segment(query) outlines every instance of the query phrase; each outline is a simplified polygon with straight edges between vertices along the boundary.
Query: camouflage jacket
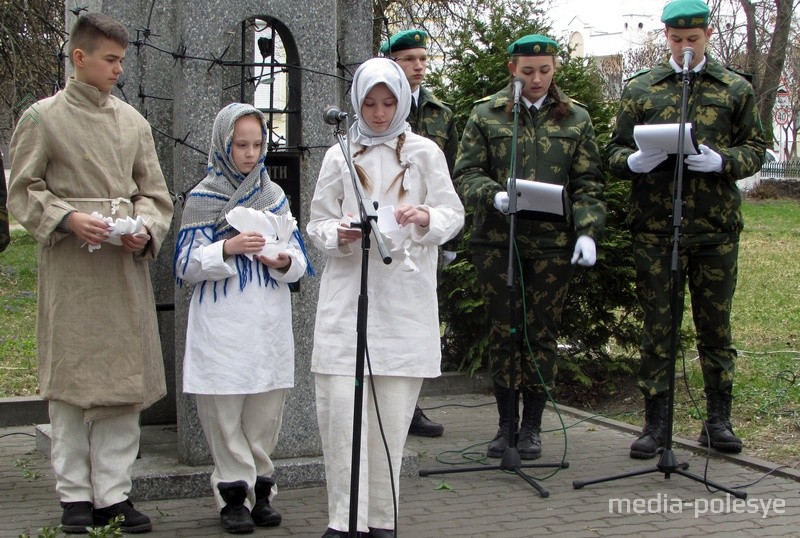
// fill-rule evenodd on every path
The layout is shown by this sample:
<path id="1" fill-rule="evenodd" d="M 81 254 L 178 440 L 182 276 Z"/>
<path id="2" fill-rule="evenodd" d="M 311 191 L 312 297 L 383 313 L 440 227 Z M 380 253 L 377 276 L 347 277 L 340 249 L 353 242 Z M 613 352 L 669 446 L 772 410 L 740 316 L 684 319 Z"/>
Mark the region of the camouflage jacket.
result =
<path id="1" fill-rule="evenodd" d="M 5 174 L 2 156 L 0 156 L 0 252 L 4 251 L 10 242 L 9 218 L 7 208 L 7 190 Z"/>
<path id="2" fill-rule="evenodd" d="M 421 86 L 416 113 L 410 112 L 407 121 L 410 125 L 413 132 L 434 141 L 444 153 L 447 161 L 449 171 L 452 174 L 458 147 L 458 136 L 453 112 L 441 101 L 436 98 L 429 90 Z"/>
<path id="3" fill-rule="evenodd" d="M 691 172 L 684 164 L 682 189 L 684 202 L 683 210 L 682 233 L 710 236 L 721 233 L 738 233 L 744 227 L 740 210 L 741 198 L 735 181 L 759 172 L 765 155 L 766 143 L 758 114 L 754 91 L 745 79 L 706 56 L 707 64 L 691 83 L 687 111 L 687 120 L 692 122 L 698 144 L 705 144 L 723 156 L 723 170 L 718 173 Z M 672 217 L 675 159 L 674 154 L 648 174 L 632 173 L 627 164 L 627 157 L 636 150 L 633 134 L 634 125 L 642 124 L 679 123 L 682 79 L 667 62 L 636 75 L 628 82 L 622 97 L 614 131 L 606 150 L 610 171 L 615 177 L 631 180 L 630 209 L 627 218 L 632 231 L 641 239 L 649 237 L 648 241 L 660 241 L 673 232 Z"/>
<path id="4" fill-rule="evenodd" d="M 518 219 L 517 234 L 535 237 L 548 236 L 556 242 L 553 246 L 566 246 L 574 234 L 585 235 L 598 239 L 605 225 L 604 179 L 600 171 L 600 160 L 593 127 L 588 112 L 559 91 L 559 99 L 569 104 L 570 116 L 558 121 L 551 116 L 556 102 L 548 98 L 534 116 L 524 105 L 519 111 L 517 178 L 534 180 L 565 186 L 567 207 L 566 218 L 559 222 L 550 222 Z M 513 130 L 513 114 L 505 112 L 513 98 L 510 85 L 497 93 L 480 101 L 472 110 L 461 141 L 454 173 L 454 183 L 463 200 L 474 211 L 471 243 L 507 247 L 508 219 L 492 206 L 495 193 L 506 190 L 507 179 L 511 174 L 511 150 Z"/>

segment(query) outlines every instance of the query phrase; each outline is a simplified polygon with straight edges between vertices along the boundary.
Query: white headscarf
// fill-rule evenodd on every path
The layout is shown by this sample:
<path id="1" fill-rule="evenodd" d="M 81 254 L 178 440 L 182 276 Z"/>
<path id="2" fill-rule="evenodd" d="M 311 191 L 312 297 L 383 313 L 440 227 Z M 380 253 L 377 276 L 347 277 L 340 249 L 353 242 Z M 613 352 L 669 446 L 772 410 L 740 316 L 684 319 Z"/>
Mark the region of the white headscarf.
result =
<path id="1" fill-rule="evenodd" d="M 410 110 L 412 97 L 409 83 L 401 67 L 393 60 L 386 58 L 373 58 L 363 63 L 357 70 L 354 75 L 351 88 L 351 101 L 356 114 L 356 121 L 350 126 L 349 137 L 351 142 L 367 146 L 383 143 L 394 139 L 404 132 L 411 129 L 406 120 Z M 367 95 L 372 88 L 383 82 L 397 98 L 397 108 L 394 116 L 387 130 L 381 133 L 373 131 L 366 122 L 360 118 L 361 107 Z"/>

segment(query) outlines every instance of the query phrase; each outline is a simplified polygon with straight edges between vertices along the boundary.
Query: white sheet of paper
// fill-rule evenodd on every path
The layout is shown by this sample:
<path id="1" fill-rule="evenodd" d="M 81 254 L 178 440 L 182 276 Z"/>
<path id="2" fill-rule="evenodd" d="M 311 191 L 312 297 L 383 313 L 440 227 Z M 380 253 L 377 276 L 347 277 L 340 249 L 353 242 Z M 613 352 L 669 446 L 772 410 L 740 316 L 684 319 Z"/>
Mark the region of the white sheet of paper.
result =
<path id="1" fill-rule="evenodd" d="M 633 135 L 638 148 L 643 151 L 647 149 L 660 148 L 670 154 L 674 154 L 678 153 L 678 147 L 680 127 L 680 123 L 672 123 L 668 124 L 635 125 Z M 685 124 L 684 155 L 690 155 L 699 154 L 699 152 L 693 132 L 693 128 L 691 124 Z"/>
<path id="2" fill-rule="evenodd" d="M 517 189 L 520 194 L 517 204 L 517 209 L 542 212 L 560 215 L 564 215 L 563 196 L 564 186 L 523 179 L 517 179 L 516 183 Z"/>
<path id="3" fill-rule="evenodd" d="M 394 215 L 395 209 L 393 205 L 380 207 L 376 211 L 378 218 L 378 229 L 383 233 L 391 232 L 399 229 L 400 227 Z"/>

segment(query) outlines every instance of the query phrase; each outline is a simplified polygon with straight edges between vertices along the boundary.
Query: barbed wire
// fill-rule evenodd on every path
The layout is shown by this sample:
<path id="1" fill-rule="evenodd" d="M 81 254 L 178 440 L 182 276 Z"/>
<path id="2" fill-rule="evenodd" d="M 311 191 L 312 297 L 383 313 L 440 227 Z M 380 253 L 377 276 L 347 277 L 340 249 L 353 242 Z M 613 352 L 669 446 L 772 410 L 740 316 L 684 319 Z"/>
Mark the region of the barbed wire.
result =
<path id="1" fill-rule="evenodd" d="M 223 91 L 245 84 L 253 84 L 255 90 L 260 84 L 271 83 L 274 79 L 274 69 L 278 68 L 277 73 L 287 74 L 292 70 L 333 78 L 351 84 L 353 74 L 350 67 L 341 61 L 341 52 L 337 44 L 336 68 L 346 74 L 345 76 L 321 70 L 304 67 L 297 64 L 272 61 L 266 61 L 266 55 L 262 54 L 262 61 L 245 62 L 225 59 L 232 45 L 227 45 L 219 55 L 204 56 L 190 53 L 186 43 L 180 42 L 172 51 L 155 44 L 153 38 L 162 36 L 152 28 L 152 20 L 157 0 L 152 0 L 148 11 L 147 20 L 144 26 L 133 28 L 137 36 L 129 42 L 136 50 L 137 57 L 147 48 L 172 57 L 174 67 L 178 62 L 192 61 L 209 63 L 207 73 L 216 67 L 261 68 L 261 74 L 249 73 L 241 82 L 222 88 Z M 330 145 L 302 145 L 290 146 L 279 143 L 286 140 L 284 136 L 272 131 L 269 144 L 270 150 L 297 151 L 303 156 L 316 149 L 327 149 Z M 151 124 L 153 131 L 173 142 L 174 146 L 182 145 L 206 157 L 209 154 L 189 142 L 192 135 L 191 129 L 183 137 L 178 138 Z M 140 82 L 137 97 L 141 105 L 142 115 L 147 119 L 149 114 L 146 105 L 147 98 L 158 101 L 171 101 L 175 98 L 146 93 L 144 84 Z M 65 48 L 69 42 L 66 38 L 57 54 L 58 62 L 58 79 L 53 85 L 54 93 L 62 88 L 62 66 L 67 57 Z M 125 80 L 124 76 L 115 84 L 123 101 L 132 104 L 124 90 Z M 77 17 L 84 12 L 89 12 L 88 6 L 79 6 L 75 0 L 74 7 L 68 10 Z M 285 109 L 269 109 L 268 112 L 288 115 L 300 113 L 300 109 Z M 246 21 L 259 32 L 269 28 L 268 20 L 263 28 L 259 28 L 256 17 Z M 272 73 L 264 74 L 264 67 L 273 69 Z"/>

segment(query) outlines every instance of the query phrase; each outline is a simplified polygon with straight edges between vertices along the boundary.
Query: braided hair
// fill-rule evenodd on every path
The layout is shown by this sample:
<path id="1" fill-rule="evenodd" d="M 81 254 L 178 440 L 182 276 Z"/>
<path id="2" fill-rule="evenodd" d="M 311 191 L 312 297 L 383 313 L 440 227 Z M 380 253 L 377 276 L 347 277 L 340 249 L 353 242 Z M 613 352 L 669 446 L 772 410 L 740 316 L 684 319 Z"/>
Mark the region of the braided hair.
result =
<path id="1" fill-rule="evenodd" d="M 405 133 L 401 133 L 397 139 L 397 144 L 395 150 L 396 161 L 401 165 L 402 169 L 393 179 L 386 191 L 387 193 L 391 191 L 394 186 L 399 182 L 399 198 L 401 202 L 408 191 L 403 185 L 402 180 L 408 167 L 402 160 L 401 154 L 406 138 Z M 371 187 L 371 181 L 366 171 L 357 163 L 355 163 L 355 159 L 366 152 L 371 146 L 364 146 L 353 154 L 354 166 L 360 182 L 363 188 L 369 190 Z"/>

